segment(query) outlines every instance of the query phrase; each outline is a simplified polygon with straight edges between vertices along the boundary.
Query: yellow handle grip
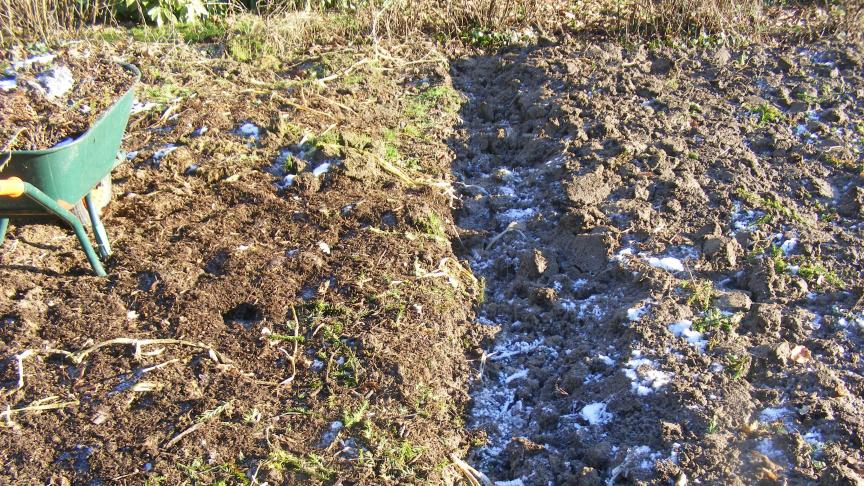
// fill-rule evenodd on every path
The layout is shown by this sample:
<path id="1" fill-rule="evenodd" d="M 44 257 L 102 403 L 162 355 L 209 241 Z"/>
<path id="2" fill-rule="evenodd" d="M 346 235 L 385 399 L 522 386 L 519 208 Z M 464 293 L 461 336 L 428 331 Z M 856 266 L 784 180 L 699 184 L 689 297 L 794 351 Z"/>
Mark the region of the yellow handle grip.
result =
<path id="1" fill-rule="evenodd" d="M 6 196 L 16 198 L 24 194 L 25 190 L 24 182 L 19 177 L 11 177 L 4 180 L 0 180 L 0 196 Z"/>

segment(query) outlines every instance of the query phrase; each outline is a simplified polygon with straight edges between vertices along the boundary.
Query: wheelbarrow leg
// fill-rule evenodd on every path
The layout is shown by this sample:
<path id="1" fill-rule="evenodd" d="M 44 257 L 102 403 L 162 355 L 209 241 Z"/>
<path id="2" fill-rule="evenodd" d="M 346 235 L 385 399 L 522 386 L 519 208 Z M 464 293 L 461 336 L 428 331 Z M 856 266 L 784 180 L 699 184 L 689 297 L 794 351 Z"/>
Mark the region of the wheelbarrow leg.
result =
<path id="1" fill-rule="evenodd" d="M 98 214 L 98 210 L 94 206 L 90 192 L 85 197 L 88 212 L 99 252 L 103 259 L 107 259 L 111 254 L 110 244 L 104 227 Z"/>
<path id="2" fill-rule="evenodd" d="M 36 187 L 16 177 L 0 180 L 0 196 L 17 198 L 23 196 L 27 197 L 61 219 L 72 227 L 94 272 L 99 276 L 107 275 L 87 236 L 87 234 L 81 221 Z"/>
<path id="3" fill-rule="evenodd" d="M 5 241 L 5 237 L 7 232 L 9 222 L 9 218 L 0 218 L 0 246 L 2 246 Z"/>

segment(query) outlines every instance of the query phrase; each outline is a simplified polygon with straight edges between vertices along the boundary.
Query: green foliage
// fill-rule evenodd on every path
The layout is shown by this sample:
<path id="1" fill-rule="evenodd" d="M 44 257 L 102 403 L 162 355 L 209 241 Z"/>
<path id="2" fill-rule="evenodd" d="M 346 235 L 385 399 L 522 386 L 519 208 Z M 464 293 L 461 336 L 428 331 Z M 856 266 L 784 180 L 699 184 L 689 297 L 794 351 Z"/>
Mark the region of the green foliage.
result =
<path id="1" fill-rule="evenodd" d="M 230 56 L 236 60 L 242 62 L 247 62 L 256 60 L 273 54 L 271 47 L 267 44 L 265 28 L 263 24 L 250 17 L 251 18 L 243 18 L 231 26 L 230 33 L 227 43 L 227 49 Z"/>
<path id="2" fill-rule="evenodd" d="M 795 210 L 787 206 L 781 201 L 773 196 L 762 197 L 739 186 L 735 192 L 737 196 L 755 208 L 761 209 L 767 213 L 755 222 L 760 225 L 770 223 L 774 216 L 780 216 L 793 221 L 806 225 L 808 224 Z"/>
<path id="3" fill-rule="evenodd" d="M 741 314 L 734 314 L 726 313 L 716 308 L 712 308 L 703 313 L 703 315 L 693 320 L 692 330 L 703 333 L 707 331 L 718 329 L 722 329 L 728 332 L 732 331 L 736 325 L 740 322 Z"/>
<path id="4" fill-rule="evenodd" d="M 726 362 L 726 369 L 732 376 L 733 380 L 737 380 L 743 377 L 749 369 L 750 359 L 750 355 L 739 355 L 732 353 L 730 353 L 725 356 Z"/>
<path id="5" fill-rule="evenodd" d="M 805 279 L 807 282 L 817 286 L 825 286 L 840 287 L 844 286 L 844 282 L 835 272 L 831 271 L 819 262 L 809 261 L 801 264 L 798 271 L 798 275 Z"/>
<path id="6" fill-rule="evenodd" d="M 343 423 L 346 428 L 350 428 L 359 423 L 364 419 L 369 407 L 369 403 L 368 400 L 363 400 L 356 410 L 350 411 L 345 411 L 343 414 Z"/>
<path id="7" fill-rule="evenodd" d="M 211 13 L 208 7 L 208 3 L 203 0 L 116 0 L 114 7 L 117 17 L 146 22 L 154 23 L 158 26 L 188 23 L 196 23 L 208 17 Z"/>
<path id="8" fill-rule="evenodd" d="M 131 30 L 132 36 L 135 40 L 143 42 L 165 42 L 174 40 L 179 38 L 189 43 L 204 42 L 212 41 L 222 38 L 225 34 L 226 30 L 225 23 L 217 19 L 208 19 L 199 22 L 191 23 L 183 23 L 164 25 L 155 27 L 147 25 L 135 27 Z"/>
<path id="9" fill-rule="evenodd" d="M 429 211 L 421 219 L 420 217 L 416 223 L 418 228 L 425 234 L 439 240 L 446 240 L 446 235 L 443 223 L 440 217 L 433 212 Z"/>
<path id="10" fill-rule="evenodd" d="M 763 125 L 776 123 L 785 120 L 785 115 L 777 107 L 767 102 L 756 105 L 744 105 L 745 108 L 751 113 L 757 116 L 757 121 L 760 126 Z"/>
<path id="11" fill-rule="evenodd" d="M 267 467 L 276 471 L 294 470 L 315 479 L 322 481 L 328 481 L 335 475 L 335 471 L 327 465 L 322 457 L 311 453 L 305 456 L 299 456 L 281 449 L 276 449 L 270 453 L 266 462 Z"/>
<path id="12" fill-rule="evenodd" d="M 462 33 L 461 38 L 464 42 L 475 47 L 486 49 L 498 49 L 508 44 L 510 40 L 510 36 L 502 32 L 497 32 L 479 27 L 473 27 Z"/>
<path id="13" fill-rule="evenodd" d="M 713 282 L 706 279 L 685 282 L 682 286 L 683 289 L 691 292 L 686 301 L 687 305 L 706 312 L 709 309 L 714 292 Z"/>

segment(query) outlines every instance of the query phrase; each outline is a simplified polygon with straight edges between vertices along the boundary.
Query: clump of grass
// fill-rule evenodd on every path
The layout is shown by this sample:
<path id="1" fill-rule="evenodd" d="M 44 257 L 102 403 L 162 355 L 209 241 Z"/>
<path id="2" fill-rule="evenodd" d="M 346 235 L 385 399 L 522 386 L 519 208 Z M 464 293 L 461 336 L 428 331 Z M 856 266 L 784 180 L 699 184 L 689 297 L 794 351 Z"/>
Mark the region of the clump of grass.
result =
<path id="1" fill-rule="evenodd" d="M 429 119 L 433 108 L 446 113 L 455 113 L 459 109 L 462 100 L 460 96 L 453 88 L 446 85 L 439 85 L 427 89 L 417 94 L 410 97 L 404 109 L 404 115 L 418 123 L 421 127 L 426 127 L 433 122 Z"/>
<path id="2" fill-rule="evenodd" d="M 299 456 L 281 449 L 274 449 L 269 455 L 265 463 L 268 468 L 277 471 L 293 470 L 314 479 L 322 481 L 328 481 L 336 474 L 335 470 L 329 466 L 321 456 L 311 453 L 304 456 Z"/>
<path id="3" fill-rule="evenodd" d="M 702 333 L 719 329 L 730 332 L 737 326 L 741 319 L 741 314 L 735 314 L 724 312 L 716 308 L 710 308 L 699 317 L 693 320 L 692 326 L 692 330 Z"/>
<path id="4" fill-rule="evenodd" d="M 784 121 L 787 117 L 779 109 L 770 103 L 766 102 L 756 105 L 749 105 L 745 104 L 744 107 L 746 109 L 752 114 L 756 115 L 758 125 L 762 126 L 768 124 L 772 124 Z"/>
<path id="5" fill-rule="evenodd" d="M 845 283 L 836 273 L 828 269 L 818 261 L 808 261 L 801 264 L 798 270 L 798 274 L 809 283 L 821 287 L 829 286 L 834 287 L 843 287 Z"/>
<path id="6" fill-rule="evenodd" d="M 221 18 L 205 19 L 201 22 L 168 24 L 156 27 L 145 25 L 135 27 L 131 29 L 132 38 L 140 42 L 166 42 L 178 40 L 182 40 L 188 43 L 196 43 L 217 41 L 224 38 L 226 34 L 226 24 Z"/>
<path id="7" fill-rule="evenodd" d="M 702 311 L 707 311 L 710 307 L 712 299 L 714 295 L 714 287 L 712 281 L 705 279 L 686 281 L 682 286 L 683 289 L 690 292 L 690 294 L 687 298 L 686 303 L 689 306 L 694 307 Z"/>
<path id="8" fill-rule="evenodd" d="M 363 420 L 369 408 L 369 404 L 368 400 L 363 400 L 360 404 L 356 410 L 350 411 L 345 411 L 343 414 L 343 423 L 345 427 L 349 429 Z"/>
<path id="9" fill-rule="evenodd" d="M 431 211 L 427 211 L 423 217 L 418 219 L 416 222 L 418 229 L 427 235 L 439 240 L 446 240 L 446 234 L 443 222 L 437 214 Z"/>
<path id="10" fill-rule="evenodd" d="M 808 224 L 795 210 L 786 205 L 781 201 L 773 196 L 762 197 L 739 186 L 735 191 L 736 195 L 750 205 L 758 209 L 765 211 L 766 215 L 757 219 L 756 224 L 765 224 L 770 222 L 773 216 L 780 216 L 793 221 L 806 225 Z"/>
<path id="11" fill-rule="evenodd" d="M 749 369 L 750 361 L 750 355 L 739 355 L 732 353 L 730 353 L 725 356 L 726 364 L 725 368 L 732 376 L 733 380 L 737 380 L 743 377 Z"/>

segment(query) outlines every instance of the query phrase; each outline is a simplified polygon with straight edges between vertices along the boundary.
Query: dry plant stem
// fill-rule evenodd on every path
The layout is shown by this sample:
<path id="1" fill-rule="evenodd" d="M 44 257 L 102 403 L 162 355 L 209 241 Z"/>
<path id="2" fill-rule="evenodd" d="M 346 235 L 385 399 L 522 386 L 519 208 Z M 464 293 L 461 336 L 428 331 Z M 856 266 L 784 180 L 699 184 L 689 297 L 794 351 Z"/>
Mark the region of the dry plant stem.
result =
<path id="1" fill-rule="evenodd" d="M 12 426 L 13 423 L 11 419 L 13 414 L 51 410 L 65 408 L 71 406 L 76 406 L 80 403 L 77 399 L 64 402 L 55 402 L 59 398 L 56 396 L 51 396 L 36 401 L 27 406 L 15 409 L 8 408 L 0 413 L 0 419 L 5 421 L 6 426 Z"/>
<path id="2" fill-rule="evenodd" d="M 299 349 L 299 330 L 300 326 L 295 307 L 292 305 L 291 309 L 294 322 L 294 347 L 292 356 L 287 356 L 287 352 L 280 348 L 286 355 L 291 363 L 292 371 L 291 375 L 280 383 L 280 385 L 288 385 L 296 378 L 296 362 Z"/>
<path id="3" fill-rule="evenodd" d="M 463 474 L 472 486 L 492 486 L 493 484 L 491 480 L 484 474 L 478 471 L 474 468 L 458 457 L 455 453 L 451 453 L 450 458 L 457 467 Z"/>
<path id="4" fill-rule="evenodd" d="M 180 441 L 186 436 L 194 432 L 206 422 L 197 422 L 188 428 L 178 434 L 161 447 L 164 449 L 169 449 Z"/>
<path id="5" fill-rule="evenodd" d="M 212 347 L 204 343 L 187 341 L 174 339 L 144 339 L 122 338 L 117 338 L 102 342 L 80 351 L 76 352 L 71 352 L 63 350 L 53 349 L 47 351 L 51 353 L 65 355 L 76 364 L 82 363 L 89 354 L 101 348 L 116 345 L 131 345 L 135 346 L 135 353 L 136 357 L 141 356 L 141 348 L 145 346 L 162 344 L 187 346 L 207 350 L 211 358 L 218 363 L 223 364 L 229 364 L 229 362 Z"/>

